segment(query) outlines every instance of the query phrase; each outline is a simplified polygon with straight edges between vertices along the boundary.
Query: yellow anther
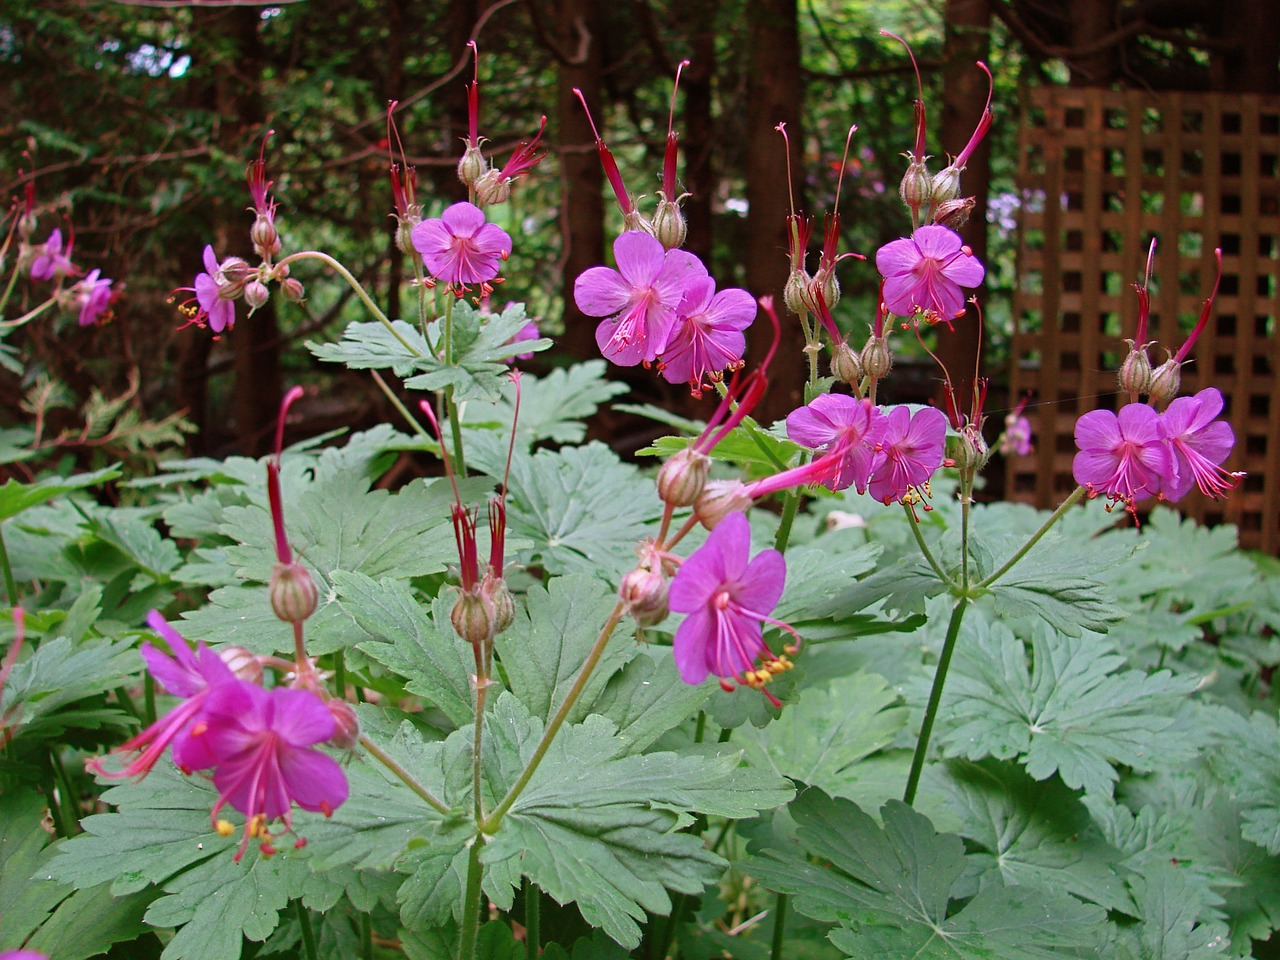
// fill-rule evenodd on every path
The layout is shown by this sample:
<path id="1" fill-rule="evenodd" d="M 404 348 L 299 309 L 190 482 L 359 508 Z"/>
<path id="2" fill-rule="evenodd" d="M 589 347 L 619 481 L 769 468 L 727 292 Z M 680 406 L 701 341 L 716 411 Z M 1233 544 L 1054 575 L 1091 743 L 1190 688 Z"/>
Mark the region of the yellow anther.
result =
<path id="1" fill-rule="evenodd" d="M 220 836 L 227 837 L 231 835 L 235 832 L 235 827 L 231 822 L 225 819 L 219 819 L 215 824 L 215 830 Z"/>

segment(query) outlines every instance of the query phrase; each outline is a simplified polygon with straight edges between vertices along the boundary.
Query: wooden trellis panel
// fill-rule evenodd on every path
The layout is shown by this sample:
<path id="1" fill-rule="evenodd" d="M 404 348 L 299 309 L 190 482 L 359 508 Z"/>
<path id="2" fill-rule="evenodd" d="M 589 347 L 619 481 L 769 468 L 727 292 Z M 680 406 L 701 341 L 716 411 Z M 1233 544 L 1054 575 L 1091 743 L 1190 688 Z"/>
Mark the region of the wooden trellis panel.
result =
<path id="1" fill-rule="evenodd" d="M 1226 466 L 1249 474 L 1226 501 L 1214 502 L 1193 491 L 1177 507 L 1209 523 L 1234 522 L 1243 545 L 1280 554 L 1280 362 L 1276 330 L 1280 299 L 1280 98 L 1243 95 L 1204 95 L 1042 88 L 1033 93 L 1020 147 L 1020 198 L 1019 285 L 1014 297 L 1012 396 L 1031 393 L 1034 454 L 1008 462 L 1008 497 L 1050 508 L 1072 489 L 1073 427 L 1080 414 L 1095 408 L 1116 409 L 1120 401 L 1114 373 L 1136 326 L 1137 300 L 1131 284 L 1141 279 L 1150 238 L 1159 238 L 1153 282 L 1150 338 L 1161 344 L 1150 351 L 1153 365 L 1165 360 L 1164 346 L 1176 351 L 1197 318 L 1215 277 L 1214 247 L 1223 248 L 1223 279 L 1213 316 L 1182 371 L 1184 395 L 1210 385 L 1222 390 L 1237 446 Z"/>

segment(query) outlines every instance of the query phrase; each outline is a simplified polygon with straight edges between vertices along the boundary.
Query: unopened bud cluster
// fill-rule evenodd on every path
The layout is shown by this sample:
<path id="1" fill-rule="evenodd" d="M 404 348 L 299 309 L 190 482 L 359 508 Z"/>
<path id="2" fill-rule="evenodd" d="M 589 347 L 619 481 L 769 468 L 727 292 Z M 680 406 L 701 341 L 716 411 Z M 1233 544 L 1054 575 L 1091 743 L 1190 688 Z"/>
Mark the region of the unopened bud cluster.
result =
<path id="1" fill-rule="evenodd" d="M 470 590 L 461 590 L 450 614 L 451 622 L 459 636 L 477 648 L 483 648 L 492 642 L 493 638 L 510 627 L 514 620 L 515 608 L 514 601 L 504 580 L 487 572 L 485 577 Z"/>
<path id="2" fill-rule="evenodd" d="M 301 623 L 310 617 L 318 607 L 318 590 L 308 570 L 297 560 L 289 563 L 276 563 L 271 574 L 269 585 L 269 595 L 272 608 L 277 618 L 290 623 Z"/>

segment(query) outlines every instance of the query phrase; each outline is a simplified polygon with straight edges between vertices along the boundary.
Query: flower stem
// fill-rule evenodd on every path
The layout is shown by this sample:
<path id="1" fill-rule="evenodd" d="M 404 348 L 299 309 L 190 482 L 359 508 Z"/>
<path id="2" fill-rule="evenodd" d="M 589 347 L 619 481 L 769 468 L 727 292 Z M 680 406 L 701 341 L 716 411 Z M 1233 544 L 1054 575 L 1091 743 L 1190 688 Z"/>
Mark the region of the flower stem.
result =
<path id="1" fill-rule="evenodd" d="M 909 505 L 903 504 L 904 510 L 907 515 L 907 524 L 913 535 L 922 554 L 940 581 L 951 587 L 955 586 L 954 580 L 946 574 L 928 547 L 919 529 L 919 525 Z"/>
<path id="2" fill-rule="evenodd" d="M 18 592 L 3 536 L 3 524 L 0 522 L 0 565 L 2 569 L 8 604 L 11 608 L 17 606 Z"/>
<path id="3" fill-rule="evenodd" d="M 541 955 L 540 912 L 540 904 L 541 892 L 539 887 L 526 877 L 524 881 L 524 917 L 526 952 L 528 960 L 535 960 Z"/>
<path id="4" fill-rule="evenodd" d="M 919 737 L 916 746 L 903 798 L 906 804 L 913 805 L 923 768 L 945 681 L 958 636 L 960 627 L 968 602 L 968 597 L 962 596 L 956 602 L 951 614 L 944 643 L 935 674 Z"/>
<path id="5" fill-rule="evenodd" d="M 774 922 L 770 955 L 771 960 L 783 960 L 783 947 L 788 906 L 788 896 L 779 892 L 775 897 Z"/>
<path id="6" fill-rule="evenodd" d="M 795 518 L 797 514 L 800 498 L 800 494 L 797 489 L 793 488 L 786 493 L 778 531 L 775 537 L 774 548 L 781 553 L 785 553 Z"/>
<path id="7" fill-rule="evenodd" d="M 365 735 L 361 735 L 358 742 L 367 752 L 381 763 L 410 789 L 436 811 L 443 815 L 450 814 L 450 808 L 421 784 L 407 771 Z"/>
<path id="8" fill-rule="evenodd" d="M 404 348 L 416 357 L 421 357 L 422 353 L 405 339 L 394 327 L 392 323 L 372 299 L 357 279 L 337 259 L 319 251 L 302 251 L 290 255 L 279 262 L 277 267 L 302 259 L 318 259 L 336 272 L 347 282 L 373 315 Z"/>
<path id="9" fill-rule="evenodd" d="M 55 747 L 49 752 L 48 757 L 58 795 L 61 816 L 63 823 L 63 836 L 70 837 L 80 832 L 78 812 L 71 786 L 64 767 Z"/>
<path id="10" fill-rule="evenodd" d="M 554 716 L 548 724 L 534 752 L 525 768 L 497 807 L 489 815 L 480 827 L 485 834 L 493 834 L 499 827 L 503 818 L 532 778 L 559 730 L 567 718 L 602 655 L 613 632 L 624 615 L 625 603 L 619 600 L 603 626 L 578 675 Z"/>
<path id="11" fill-rule="evenodd" d="M 484 716 L 489 678 L 484 655 L 479 646 L 474 647 L 476 667 L 475 721 L 473 731 L 472 784 L 473 794 L 473 815 L 476 825 L 483 823 L 484 817 L 482 795 L 482 755 Z"/>
<path id="12" fill-rule="evenodd" d="M 374 960 L 373 941 L 373 934 L 371 918 L 369 912 L 363 912 L 360 917 L 361 960 Z"/>
<path id="13" fill-rule="evenodd" d="M 55 303 L 56 303 L 56 297 L 52 297 L 19 317 L 12 320 L 4 321 L 0 321 L 0 329 L 13 329 L 21 326 L 33 320 Z"/>
<path id="14" fill-rule="evenodd" d="M 310 918 L 309 912 L 300 899 L 294 901 L 295 912 L 298 920 L 305 957 L 309 960 L 318 960 L 318 952 L 315 937 Z"/>
<path id="15" fill-rule="evenodd" d="M 473 839 L 469 853 L 464 896 L 464 913 L 460 932 L 462 937 L 459 952 L 459 960 L 475 960 L 476 943 L 480 924 L 480 899 L 483 868 L 480 862 L 480 855 L 484 845 L 484 836 L 481 832 Z"/>
<path id="16" fill-rule="evenodd" d="M 1048 531 L 1080 498 L 1085 492 L 1085 486 L 1078 486 L 1059 506 L 1034 535 L 997 570 L 978 585 L 982 587 L 989 587 L 1011 570 L 1036 544 Z"/>

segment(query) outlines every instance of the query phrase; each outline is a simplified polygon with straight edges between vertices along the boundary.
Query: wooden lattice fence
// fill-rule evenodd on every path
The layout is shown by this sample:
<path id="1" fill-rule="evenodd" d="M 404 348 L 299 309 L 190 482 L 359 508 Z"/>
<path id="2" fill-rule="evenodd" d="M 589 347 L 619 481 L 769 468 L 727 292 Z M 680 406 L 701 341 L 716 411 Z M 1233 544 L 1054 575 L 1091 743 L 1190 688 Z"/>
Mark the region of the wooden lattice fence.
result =
<path id="1" fill-rule="evenodd" d="M 1094 408 L 1117 409 L 1115 369 L 1127 350 L 1122 340 L 1134 335 L 1138 303 L 1131 284 L 1142 276 L 1149 239 L 1158 237 L 1150 336 L 1162 345 L 1151 350 L 1153 364 L 1165 359 L 1164 346 L 1176 350 L 1192 326 L 1215 279 L 1214 247 L 1223 248 L 1223 279 L 1214 314 L 1183 371 L 1183 394 L 1211 385 L 1221 389 L 1238 443 L 1227 467 L 1249 473 L 1229 499 L 1215 503 L 1194 491 L 1178 505 L 1183 512 L 1211 523 L 1234 522 L 1244 546 L 1280 553 L 1280 378 L 1276 328 L 1280 301 L 1280 98 L 1243 95 L 1202 95 L 1045 88 L 1033 94 L 1020 145 L 1020 201 L 1019 284 L 1014 300 L 1012 395 L 1031 394 L 1035 452 L 1008 462 L 1008 496 L 1048 508 L 1072 489 L 1073 428 L 1078 415 Z"/>

